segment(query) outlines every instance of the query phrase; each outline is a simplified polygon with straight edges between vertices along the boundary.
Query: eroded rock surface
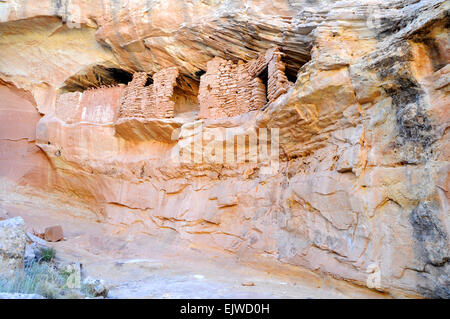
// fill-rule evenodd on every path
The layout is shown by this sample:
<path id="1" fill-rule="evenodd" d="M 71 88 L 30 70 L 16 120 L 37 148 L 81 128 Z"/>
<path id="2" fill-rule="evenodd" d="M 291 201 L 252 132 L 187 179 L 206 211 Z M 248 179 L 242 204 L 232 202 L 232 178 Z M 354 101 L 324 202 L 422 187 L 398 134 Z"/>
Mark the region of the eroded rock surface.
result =
<path id="1" fill-rule="evenodd" d="M 126 6 L 119 1 L 39 1 L 39 5 L 16 1 L 0 2 L 1 92 L 12 103 L 0 108 L 1 175 L 4 180 L 2 203 L 14 204 L 16 193 L 32 194 L 35 200 L 50 201 L 60 197 L 61 202 L 88 207 L 97 220 L 113 225 L 118 233 L 141 233 L 160 237 L 169 243 L 233 254 L 250 264 L 263 256 L 276 268 L 279 263 L 303 267 L 385 292 L 449 298 L 450 223 L 448 199 L 449 165 L 449 1 L 392 0 L 388 1 L 253 1 L 172 1 L 154 2 L 128 1 Z M 207 88 L 199 82 L 211 58 L 241 66 L 274 46 L 284 54 L 286 80 L 281 93 L 273 92 L 266 107 L 197 120 L 195 95 L 208 101 Z M 144 72 L 150 76 L 173 66 L 179 71 L 176 105 L 185 105 L 189 116 L 171 119 L 137 119 L 117 121 L 119 96 L 134 72 Z M 252 136 L 261 144 L 279 134 L 279 163 L 275 170 L 268 169 L 268 161 L 244 161 L 251 149 L 236 147 L 230 142 Z M 236 155 L 236 162 L 223 162 L 212 149 L 216 144 L 225 145 L 224 153 Z M 182 151 L 192 152 L 192 161 L 173 160 Z M 203 150 L 195 149 L 200 139 Z M 114 84 L 114 88 L 97 88 Z"/>
<path id="2" fill-rule="evenodd" d="M 27 238 L 25 234 L 25 223 L 23 219 L 19 217 L 8 219 L 0 221 L 0 271 L 3 276 L 9 277 L 17 270 L 23 267 L 24 263 L 25 247 L 27 242 Z"/>

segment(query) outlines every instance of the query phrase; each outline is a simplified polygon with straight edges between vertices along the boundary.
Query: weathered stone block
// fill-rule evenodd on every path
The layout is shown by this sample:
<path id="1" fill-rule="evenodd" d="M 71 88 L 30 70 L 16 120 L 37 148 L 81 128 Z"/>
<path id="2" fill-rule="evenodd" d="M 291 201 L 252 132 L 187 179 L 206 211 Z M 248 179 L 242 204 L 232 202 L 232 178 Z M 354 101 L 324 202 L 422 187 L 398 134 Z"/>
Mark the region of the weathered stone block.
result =
<path id="1" fill-rule="evenodd" d="M 59 241 L 63 239 L 63 231 L 62 227 L 58 225 L 59 226 L 54 226 L 48 227 L 45 229 L 45 233 L 44 236 L 45 240 L 51 242 L 55 242 Z"/>
<path id="2" fill-rule="evenodd" d="M 25 233 L 25 221 L 20 217 L 8 219 L 0 222 L 0 273 L 7 276 L 12 275 L 14 271 L 23 267 L 25 250 L 26 243 L 27 239 Z"/>

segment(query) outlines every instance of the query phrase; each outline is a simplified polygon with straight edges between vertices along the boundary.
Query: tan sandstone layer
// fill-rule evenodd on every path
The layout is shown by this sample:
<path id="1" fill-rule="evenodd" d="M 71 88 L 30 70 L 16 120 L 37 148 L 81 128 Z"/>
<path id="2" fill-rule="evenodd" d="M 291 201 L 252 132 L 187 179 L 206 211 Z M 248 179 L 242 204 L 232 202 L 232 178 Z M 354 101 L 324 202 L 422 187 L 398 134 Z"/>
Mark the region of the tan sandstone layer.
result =
<path id="1" fill-rule="evenodd" d="M 81 205 L 94 215 L 85 216 L 87 223 L 96 220 L 112 225 L 115 232 L 157 236 L 169 245 L 189 247 L 233 255 L 248 263 L 261 264 L 262 258 L 275 270 L 282 265 L 305 268 L 395 295 L 449 298 L 449 246 L 450 222 L 448 200 L 449 166 L 449 73 L 448 2 L 444 1 L 320 1 L 251 1 L 237 2 L 172 0 L 159 2 L 128 1 L 126 6 L 119 1 L 41 1 L 37 4 L 20 1 L 0 2 L 0 76 L 1 80 L 0 133 L 2 190 L 1 205 L 11 207 L 18 193 L 27 193 L 35 201 L 53 201 L 56 197 L 64 211 Z M 249 61 L 275 45 L 285 54 L 286 74 L 296 84 L 265 108 L 229 118 L 211 119 L 195 122 L 189 117 L 179 121 L 124 121 L 118 130 L 112 120 L 117 111 L 108 101 L 109 93 L 95 100 L 87 119 L 58 109 L 56 102 L 61 93 L 123 83 L 132 72 L 139 71 L 152 75 L 164 68 L 176 66 L 180 72 L 179 95 L 191 104 L 198 92 L 201 73 L 212 58 Z M 223 164 L 210 154 L 202 163 L 180 163 L 171 161 L 174 150 L 190 150 L 193 142 L 200 138 L 198 124 L 203 124 L 204 144 L 221 130 L 234 127 L 232 136 L 216 136 L 215 143 L 241 137 L 260 128 L 279 128 L 281 162 L 277 171 L 267 174 L 264 163 L 241 163 Z M 71 94 L 85 96 L 89 91 Z"/>

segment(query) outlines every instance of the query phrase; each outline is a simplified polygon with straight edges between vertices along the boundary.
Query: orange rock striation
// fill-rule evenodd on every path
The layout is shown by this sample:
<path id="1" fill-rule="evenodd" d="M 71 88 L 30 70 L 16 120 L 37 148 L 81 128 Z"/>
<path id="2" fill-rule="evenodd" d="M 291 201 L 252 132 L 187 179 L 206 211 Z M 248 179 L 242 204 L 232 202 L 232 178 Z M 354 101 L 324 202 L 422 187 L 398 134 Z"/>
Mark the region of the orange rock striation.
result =
<path id="1" fill-rule="evenodd" d="M 227 254 L 254 265 L 267 264 L 270 272 L 279 272 L 282 265 L 313 270 L 319 277 L 326 274 L 390 294 L 449 298 L 450 250 L 449 185 L 450 177 L 450 116 L 448 14 L 450 3 L 444 0 L 298 1 L 260 1 L 258 6 L 247 6 L 239 2 L 198 1 L 187 7 L 183 1 L 167 0 L 151 7 L 134 0 L 127 7 L 110 1 L 72 1 L 83 8 L 81 17 L 69 8 L 55 8 L 57 1 L 27 2 L 27 6 L 1 1 L 0 67 L 0 208 L 21 210 L 26 205 L 37 217 L 42 216 L 41 202 L 51 204 L 64 218 L 68 213 L 82 218 L 79 223 L 103 222 L 131 240 L 136 235 L 151 236 L 175 247 Z M 112 83 L 128 83 L 136 70 L 152 74 L 174 65 L 180 72 L 172 97 L 175 102 L 174 118 L 118 118 L 119 102 L 125 86 L 72 93 L 55 101 L 59 89 L 72 90 Z M 232 143 L 259 129 L 279 129 L 280 166 L 274 173 L 263 173 L 264 163 L 223 163 L 212 149 L 206 161 L 187 163 L 170 161 L 174 149 L 189 150 L 195 141 L 223 146 L 226 152 L 244 151 Z M 297 77 L 290 90 L 279 58 L 257 56 L 275 45 L 282 49 L 289 79 Z M 223 67 L 230 88 L 216 96 L 206 94 L 209 83 L 219 85 Z M 199 97 L 204 120 L 196 121 L 198 82 L 206 69 Z M 69 29 L 60 16 L 80 22 L 80 29 Z M 235 88 L 237 72 L 224 69 L 246 69 L 240 76 L 246 84 Z M 149 243 L 144 240 L 139 245 L 147 251 Z M 194 147 L 194 158 L 204 155 Z M 69 240 L 74 232 L 65 228 Z M 219 135 L 229 128 L 232 134 Z M 184 118 L 178 112 L 193 115 Z M 240 88 L 245 94 L 235 93 Z"/>

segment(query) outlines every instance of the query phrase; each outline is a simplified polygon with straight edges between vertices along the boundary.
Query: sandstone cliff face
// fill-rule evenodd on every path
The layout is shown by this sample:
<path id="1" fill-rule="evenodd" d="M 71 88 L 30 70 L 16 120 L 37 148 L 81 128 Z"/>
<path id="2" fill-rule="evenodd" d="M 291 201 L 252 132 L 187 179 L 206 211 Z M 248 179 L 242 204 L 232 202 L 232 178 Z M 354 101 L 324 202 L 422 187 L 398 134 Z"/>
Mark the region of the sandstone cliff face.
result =
<path id="1" fill-rule="evenodd" d="M 250 263 L 281 263 L 304 267 L 386 292 L 449 298 L 450 251 L 449 180 L 449 63 L 448 12 L 450 5 L 445 1 L 392 0 L 388 1 L 283 1 L 41 1 L 37 4 L 19 0 L 0 2 L 0 93 L 0 131 L 2 194 L 25 191 L 48 201 L 57 196 L 76 205 L 86 205 L 96 214 L 98 220 L 115 225 L 118 232 L 143 232 L 171 243 L 233 254 Z M 112 93 L 122 88 L 105 88 L 105 93 L 91 101 L 83 117 L 74 109 L 57 107 L 60 94 L 69 91 L 81 102 L 88 88 L 128 82 L 135 70 L 153 74 L 164 68 L 176 66 L 180 73 L 180 96 L 197 96 L 200 76 L 211 58 L 248 61 L 272 46 L 278 46 L 285 55 L 286 74 L 295 84 L 287 92 L 265 108 L 229 118 L 196 121 L 195 116 L 146 122 L 140 119 L 114 123 L 118 105 L 110 104 Z M 174 151 L 195 149 L 191 145 L 200 139 L 205 146 L 241 138 L 261 128 L 279 129 L 280 162 L 277 170 L 267 170 L 267 162 L 221 163 L 213 153 L 198 162 L 173 162 Z M 2 195 L 1 204 L 11 200 L 13 196 Z M 232 135 L 218 134 L 228 128 Z"/>

